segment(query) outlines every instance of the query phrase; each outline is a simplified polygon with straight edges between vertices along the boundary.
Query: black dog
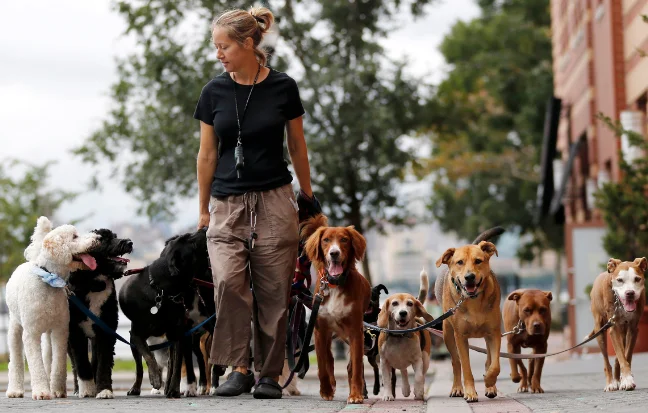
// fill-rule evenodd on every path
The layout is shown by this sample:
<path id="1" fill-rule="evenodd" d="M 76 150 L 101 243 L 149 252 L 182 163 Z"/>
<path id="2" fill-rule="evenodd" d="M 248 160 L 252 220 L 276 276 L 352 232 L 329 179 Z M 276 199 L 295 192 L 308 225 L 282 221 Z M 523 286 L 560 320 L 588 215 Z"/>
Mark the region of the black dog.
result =
<path id="1" fill-rule="evenodd" d="M 379 368 L 377 360 L 378 354 L 378 333 L 371 333 L 365 329 L 364 336 L 364 351 L 369 363 L 373 367 L 374 375 L 374 381 L 373 394 L 376 395 L 380 392 L 380 383 Z M 380 311 L 380 298 L 381 290 L 388 294 L 387 288 L 381 284 L 372 287 L 369 309 L 364 313 L 363 322 L 376 324 Z M 368 394 L 365 380 L 363 387 L 364 397 L 368 399 Z"/>
<path id="2" fill-rule="evenodd" d="M 185 358 L 188 387 L 196 381 L 192 360 L 193 338 L 184 334 L 190 328 L 205 319 L 206 304 L 213 301 L 213 291 L 208 295 L 201 295 L 193 281 L 194 277 L 207 277 L 209 262 L 207 251 L 205 229 L 194 232 L 173 237 L 168 240 L 159 258 L 141 272 L 130 277 L 119 291 L 119 303 L 123 312 L 132 322 L 130 334 L 131 348 L 136 364 L 136 380 L 127 395 L 140 395 L 143 375 L 142 355 L 147 363 L 151 385 L 156 389 L 160 389 L 162 384 L 161 370 L 146 343 L 147 338 L 165 335 L 168 340 L 174 343 L 169 349 L 168 370 L 164 390 L 167 398 L 180 398 L 181 362 Z M 205 329 L 213 328 L 212 324 Z"/>
<path id="3" fill-rule="evenodd" d="M 68 343 L 68 351 L 72 364 L 74 376 L 74 393 L 82 397 L 113 398 L 112 383 L 112 371 L 114 363 L 114 351 L 116 339 L 112 334 L 108 333 L 92 322 L 77 306 L 70 302 L 70 331 Z M 118 324 L 118 307 L 114 280 L 121 278 L 129 260 L 120 256 L 132 253 L 133 245 L 130 239 L 120 239 L 109 229 L 100 229 L 92 231 L 100 235 L 100 241 L 97 248 L 89 253 L 96 259 L 97 266 L 95 270 L 84 270 L 73 272 L 69 279 L 69 288 L 84 305 L 114 331 Z M 88 342 L 90 338 L 92 353 L 92 364 L 88 358 Z M 82 380 L 80 389 L 78 379 Z"/>

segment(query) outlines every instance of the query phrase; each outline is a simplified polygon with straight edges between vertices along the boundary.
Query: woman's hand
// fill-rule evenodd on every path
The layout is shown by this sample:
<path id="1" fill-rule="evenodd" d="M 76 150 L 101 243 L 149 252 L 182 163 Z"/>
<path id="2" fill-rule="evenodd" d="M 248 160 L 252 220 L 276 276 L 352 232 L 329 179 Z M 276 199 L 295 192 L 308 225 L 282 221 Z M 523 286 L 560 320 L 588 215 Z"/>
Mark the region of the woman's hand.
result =
<path id="1" fill-rule="evenodd" d="M 204 213 L 200 213 L 197 228 L 199 230 L 206 227 L 209 227 L 210 218 L 210 214 L 208 212 Z"/>

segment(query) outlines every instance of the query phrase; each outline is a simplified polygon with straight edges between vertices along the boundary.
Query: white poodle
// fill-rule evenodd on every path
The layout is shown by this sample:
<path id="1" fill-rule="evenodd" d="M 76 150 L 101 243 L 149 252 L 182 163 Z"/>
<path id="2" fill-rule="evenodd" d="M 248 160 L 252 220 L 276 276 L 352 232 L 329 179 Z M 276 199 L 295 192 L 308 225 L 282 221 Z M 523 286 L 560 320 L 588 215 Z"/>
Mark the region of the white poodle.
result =
<path id="1" fill-rule="evenodd" d="M 82 269 L 96 269 L 96 262 L 87 252 L 97 244 L 98 235 L 93 233 L 79 236 L 75 227 L 68 225 L 63 225 L 52 230 L 52 225 L 46 217 L 40 217 L 29 245 L 25 251 L 26 263 L 20 265 L 13 273 L 6 286 L 6 300 L 9 310 L 9 382 L 6 394 L 8 398 L 24 397 L 24 366 L 23 345 L 30 372 L 33 399 L 51 399 L 52 394 L 56 397 L 66 397 L 66 365 L 69 328 L 69 310 L 67 296 L 64 287 L 71 272 Z M 45 351 L 41 352 L 41 336 L 45 334 Z M 51 385 L 49 376 L 51 371 Z"/>

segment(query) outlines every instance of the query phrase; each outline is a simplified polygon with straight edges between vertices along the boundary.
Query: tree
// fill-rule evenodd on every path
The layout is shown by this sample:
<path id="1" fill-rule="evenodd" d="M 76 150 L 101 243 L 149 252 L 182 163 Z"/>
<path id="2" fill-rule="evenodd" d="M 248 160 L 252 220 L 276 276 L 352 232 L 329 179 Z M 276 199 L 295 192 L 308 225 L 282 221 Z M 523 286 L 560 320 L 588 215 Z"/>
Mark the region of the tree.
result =
<path id="1" fill-rule="evenodd" d="M 47 190 L 48 169 L 53 164 L 35 165 L 15 160 L 8 160 L 0 164 L 0 280 L 5 280 L 12 274 L 16 267 L 25 261 L 23 253 L 29 242 L 39 216 L 53 217 L 62 204 L 75 198 L 75 193 L 59 190 Z M 16 178 L 8 174 L 9 170 L 22 172 L 21 178 Z"/>
<path id="2" fill-rule="evenodd" d="M 549 0 L 478 0 L 483 15 L 469 22 L 458 22 L 442 42 L 441 50 L 451 68 L 447 77 L 438 87 L 429 107 L 436 113 L 424 131 L 430 134 L 433 144 L 433 154 L 420 173 L 432 173 L 436 176 L 431 206 L 432 214 L 440 221 L 443 231 L 454 231 L 463 238 L 471 239 L 483 229 L 497 225 L 506 225 L 531 236 L 531 242 L 519 249 L 518 257 L 531 261 L 540 251 L 548 249 L 563 250 L 563 233 L 561 227 L 549 222 L 535 225 L 533 219 L 537 189 L 540 179 L 539 169 L 546 104 L 553 92 Z"/>
<path id="3" fill-rule="evenodd" d="M 402 67 L 384 58 L 378 41 L 390 31 L 388 20 L 405 5 L 409 6 L 412 14 L 419 15 L 431 0 L 383 0 L 350 2 L 345 0 L 276 0 L 269 4 L 281 19 L 281 34 L 289 53 L 285 56 L 304 74 L 299 83 L 303 102 L 306 109 L 305 130 L 310 152 L 314 188 L 333 224 L 353 224 L 361 233 L 385 221 L 401 223 L 403 206 L 396 194 L 396 184 L 404 178 L 403 168 L 412 160 L 412 154 L 399 146 L 399 138 L 418 127 L 423 113 L 416 82 L 404 76 Z M 192 114 L 202 86 L 214 75 L 218 67 L 211 44 L 209 23 L 218 10 L 245 6 L 249 2 L 216 0 L 152 0 L 144 3 L 117 1 L 116 8 L 128 23 L 127 33 L 132 33 L 139 47 L 137 52 L 119 62 L 119 80 L 112 88 L 113 109 L 101 127 L 75 152 L 90 164 L 107 161 L 113 164 L 126 190 L 141 200 L 142 210 L 151 216 L 172 212 L 174 197 L 196 194 L 195 159 L 199 143 L 197 126 Z M 192 36 L 180 37 L 181 29 L 189 19 L 200 22 Z M 364 274 L 370 279 L 369 269 L 365 259 Z"/>

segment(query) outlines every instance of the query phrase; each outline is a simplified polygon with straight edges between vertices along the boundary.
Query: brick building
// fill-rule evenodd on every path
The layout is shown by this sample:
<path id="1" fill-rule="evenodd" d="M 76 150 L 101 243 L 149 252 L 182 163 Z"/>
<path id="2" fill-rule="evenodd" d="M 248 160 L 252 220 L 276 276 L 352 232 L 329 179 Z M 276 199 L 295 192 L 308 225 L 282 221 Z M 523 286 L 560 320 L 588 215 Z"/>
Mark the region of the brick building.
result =
<path id="1" fill-rule="evenodd" d="M 554 131 L 555 155 L 544 160 L 543 170 L 548 167 L 554 171 L 544 178 L 554 180 L 551 184 L 544 182 L 543 186 L 551 188 L 549 213 L 565 221 L 567 272 L 570 300 L 568 311 L 573 343 L 577 342 L 591 330 L 592 324 L 588 297 L 584 291 L 586 285 L 592 282 L 608 258 L 602 247 L 601 238 L 605 230 L 600 214 L 593 206 L 593 193 L 601 183 L 619 178 L 618 150 L 624 148 L 623 156 L 635 156 L 625 146 L 625 139 L 618 140 L 607 126 L 597 119 L 597 114 L 602 113 L 621 122 L 625 128 L 646 134 L 646 108 L 648 85 L 648 59 L 642 51 L 648 52 L 648 24 L 641 15 L 648 15 L 648 0 L 551 0 L 551 7 L 554 81 L 555 109 L 556 118 Z"/>

